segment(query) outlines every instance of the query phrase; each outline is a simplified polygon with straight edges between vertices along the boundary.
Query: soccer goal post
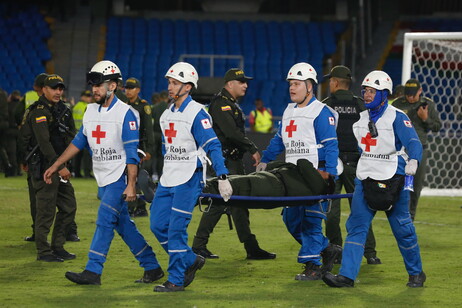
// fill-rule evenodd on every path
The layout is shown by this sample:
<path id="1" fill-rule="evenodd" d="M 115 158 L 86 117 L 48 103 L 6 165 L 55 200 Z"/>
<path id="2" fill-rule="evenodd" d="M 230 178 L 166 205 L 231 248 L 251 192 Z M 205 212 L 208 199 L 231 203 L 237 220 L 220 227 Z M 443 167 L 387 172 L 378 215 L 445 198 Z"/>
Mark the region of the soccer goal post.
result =
<path id="1" fill-rule="evenodd" d="M 405 33 L 403 51 L 402 85 L 410 78 L 417 78 L 423 87 L 422 95 L 431 98 L 436 104 L 442 123 L 441 132 L 429 134 L 428 159 L 423 195 L 462 196 L 462 75 L 462 32 L 432 32 L 430 33 Z"/>

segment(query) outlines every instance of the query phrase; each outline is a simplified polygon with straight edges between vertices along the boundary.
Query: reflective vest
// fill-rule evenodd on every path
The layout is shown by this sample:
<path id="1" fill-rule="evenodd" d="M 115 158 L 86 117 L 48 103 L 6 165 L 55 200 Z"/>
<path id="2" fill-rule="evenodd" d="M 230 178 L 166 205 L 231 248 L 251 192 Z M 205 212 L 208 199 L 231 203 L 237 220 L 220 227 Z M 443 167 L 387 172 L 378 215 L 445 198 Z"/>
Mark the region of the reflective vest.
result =
<path id="1" fill-rule="evenodd" d="M 26 109 L 30 106 L 35 102 L 39 100 L 39 96 L 36 91 L 32 90 L 31 90 L 27 92 L 26 91 L 25 98 L 25 109 Z"/>
<path id="2" fill-rule="evenodd" d="M 75 124 L 75 125 L 77 132 L 81 128 L 84 115 L 85 112 L 87 108 L 87 103 L 82 101 L 79 101 L 73 108 L 72 113 Z"/>
<path id="3" fill-rule="evenodd" d="M 270 131 L 272 127 L 272 115 L 269 110 L 266 107 L 262 112 L 258 110 L 254 110 L 253 109 L 252 114 L 254 118 L 254 128 L 256 132 L 266 133 L 270 132 Z"/>

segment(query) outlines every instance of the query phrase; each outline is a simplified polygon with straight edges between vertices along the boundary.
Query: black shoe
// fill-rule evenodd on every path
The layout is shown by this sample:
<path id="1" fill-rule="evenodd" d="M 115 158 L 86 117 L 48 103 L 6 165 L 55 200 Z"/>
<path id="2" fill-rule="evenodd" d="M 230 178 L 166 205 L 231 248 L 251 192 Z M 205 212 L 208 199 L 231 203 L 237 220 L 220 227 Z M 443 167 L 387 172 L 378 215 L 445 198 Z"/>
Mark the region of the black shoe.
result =
<path id="1" fill-rule="evenodd" d="M 426 281 L 426 276 L 424 272 L 423 271 L 418 275 L 409 275 L 409 280 L 406 286 L 413 288 L 422 287 L 424 286 L 424 282 Z"/>
<path id="2" fill-rule="evenodd" d="M 197 254 L 195 262 L 185 271 L 184 280 L 184 287 L 185 287 L 189 286 L 192 282 L 194 280 L 196 271 L 200 269 L 204 266 L 205 262 L 205 258 Z"/>
<path id="3" fill-rule="evenodd" d="M 57 256 L 53 254 L 49 254 L 51 255 L 38 256 L 37 259 L 37 261 L 52 262 L 63 262 L 64 260 L 60 257 Z"/>
<path id="4" fill-rule="evenodd" d="M 148 216 L 148 213 L 146 209 L 144 208 L 138 208 L 134 211 L 133 216 L 136 217 L 144 217 Z"/>
<path id="5" fill-rule="evenodd" d="M 321 252 L 322 260 L 323 265 L 322 265 L 321 269 L 322 273 L 329 272 L 332 270 L 335 261 L 338 257 L 338 255 L 342 253 L 342 247 L 339 246 L 334 244 L 329 243 L 329 245 Z"/>
<path id="6" fill-rule="evenodd" d="M 334 264 L 341 264 L 342 258 L 342 250 L 337 256 L 334 262 Z"/>
<path id="7" fill-rule="evenodd" d="M 178 286 L 168 281 L 167 281 L 160 285 L 159 285 L 154 288 L 154 292 L 171 292 L 184 291 L 184 286 Z"/>
<path id="8" fill-rule="evenodd" d="M 275 259 L 276 257 L 276 255 L 277 254 L 268 252 L 260 248 L 258 248 L 258 249 L 250 251 L 247 251 L 247 259 L 252 260 L 258 260 Z"/>
<path id="9" fill-rule="evenodd" d="M 218 255 L 214 254 L 211 252 L 206 248 L 196 248 L 192 247 L 192 251 L 196 254 L 201 256 L 207 259 L 218 259 L 219 257 Z"/>
<path id="10" fill-rule="evenodd" d="M 322 274 L 320 266 L 310 262 L 306 262 L 308 263 L 305 263 L 305 268 L 303 272 L 295 276 L 295 280 L 304 281 L 317 280 L 321 279 Z"/>
<path id="11" fill-rule="evenodd" d="M 72 253 L 70 253 L 63 249 L 58 249 L 60 250 L 54 250 L 53 253 L 56 256 L 64 260 L 71 260 L 76 258 L 76 255 Z"/>
<path id="12" fill-rule="evenodd" d="M 101 285 L 101 281 L 100 279 L 101 275 L 87 270 L 85 270 L 81 273 L 69 272 L 69 271 L 65 273 L 65 277 L 69 280 L 75 283 L 83 285 Z"/>
<path id="13" fill-rule="evenodd" d="M 27 236 L 23 239 L 26 241 L 30 242 L 34 242 L 35 240 L 35 234 L 30 235 L 32 236 Z"/>
<path id="14" fill-rule="evenodd" d="M 71 234 L 67 235 L 66 240 L 66 241 L 75 242 L 79 242 L 80 240 L 80 239 L 76 233 Z"/>
<path id="15" fill-rule="evenodd" d="M 161 267 L 151 270 L 145 271 L 143 277 L 135 281 L 135 283 L 151 283 L 158 280 L 164 276 L 164 272 Z"/>
<path id="16" fill-rule="evenodd" d="M 351 279 L 341 275 L 333 275 L 332 273 L 328 272 L 327 273 L 323 275 L 323 280 L 328 286 L 340 288 L 341 287 L 354 287 L 354 280 Z"/>
<path id="17" fill-rule="evenodd" d="M 377 257 L 369 257 L 371 258 L 367 258 L 367 264 L 373 265 L 382 264 L 381 260 Z"/>

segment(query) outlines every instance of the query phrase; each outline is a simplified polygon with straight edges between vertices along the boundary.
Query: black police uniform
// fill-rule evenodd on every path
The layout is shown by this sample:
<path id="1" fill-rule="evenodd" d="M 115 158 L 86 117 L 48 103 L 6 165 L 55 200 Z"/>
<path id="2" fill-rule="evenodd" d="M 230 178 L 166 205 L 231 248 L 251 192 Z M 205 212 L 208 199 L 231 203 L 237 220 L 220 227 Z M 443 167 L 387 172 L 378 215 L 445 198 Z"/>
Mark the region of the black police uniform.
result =
<path id="1" fill-rule="evenodd" d="M 154 151 L 153 155 L 154 163 L 154 168 L 153 173 L 156 172 L 159 179 L 162 174 L 163 165 L 162 142 L 162 132 L 160 126 L 160 118 L 163 112 L 167 109 L 168 103 L 167 101 L 161 101 L 153 106 L 152 111 L 153 124 L 154 142 Z"/>
<path id="2" fill-rule="evenodd" d="M 61 181 L 58 174 L 52 175 L 52 184 L 46 184 L 43 180 L 43 172 L 61 155 L 72 140 L 75 133 L 75 128 L 71 113 L 62 100 L 53 105 L 43 96 L 31 106 L 22 128 L 23 142 L 27 142 L 29 154 L 38 143 L 38 146 L 27 163 L 30 172 L 32 184 L 35 191 L 36 206 L 35 229 L 35 240 L 38 253 L 38 259 L 43 259 L 56 253 L 64 251 L 63 247 L 66 239 L 65 232 L 74 219 L 76 211 L 76 201 L 72 184 L 68 181 Z M 54 227 L 52 235 L 51 246 L 48 242 L 47 237 L 54 220 Z M 58 211 L 55 216 L 56 207 Z"/>
<path id="3" fill-rule="evenodd" d="M 230 174 L 234 174 L 241 175 L 245 174 L 244 164 L 242 159 L 245 152 L 249 152 L 254 155 L 257 151 L 257 147 L 245 135 L 245 120 L 244 115 L 237 102 L 227 90 L 223 88 L 212 100 L 209 107 L 209 112 L 213 121 L 213 128 L 222 145 L 225 162 Z M 244 244 L 248 257 L 258 254 L 262 251 L 259 247 L 257 239 L 250 229 L 249 212 L 247 208 L 231 207 L 229 209 L 240 241 Z M 208 212 L 203 213 L 193 243 L 193 249 L 198 250 L 205 249 L 210 235 L 221 217 L 227 210 L 226 206 L 222 205 L 213 206 Z"/>
<path id="4" fill-rule="evenodd" d="M 340 194 L 342 190 L 343 185 L 347 193 L 353 193 L 355 188 L 354 181 L 356 174 L 356 169 L 360 154 L 359 154 L 357 142 L 352 129 L 353 124 L 359 120 L 359 113 L 365 109 L 365 105 L 362 99 L 356 96 L 355 97 L 350 90 L 338 90 L 322 102 L 332 108 L 338 113 L 339 117 L 337 129 L 337 135 L 339 146 L 339 156 L 344 166 L 344 170 L 336 182 L 335 194 Z M 341 213 L 340 202 L 341 199 L 334 199 L 332 203 L 330 212 L 327 214 L 326 229 L 326 235 L 331 243 L 342 246 L 342 236 L 340 226 L 340 217 Z M 364 255 L 368 262 L 373 262 L 376 258 L 376 245 L 372 224 L 366 241 Z M 348 200 L 351 208 L 351 199 Z"/>
<path id="5" fill-rule="evenodd" d="M 152 155 L 154 151 L 154 137 L 152 123 L 151 108 L 147 101 L 138 97 L 133 103 L 129 102 L 128 104 L 136 110 L 138 111 L 140 117 L 139 142 L 139 149 Z M 146 203 L 142 200 L 138 199 L 136 201 L 128 202 L 129 210 L 135 216 L 147 216 L 147 212 L 145 206 Z M 143 164 L 143 169 L 147 169 L 145 167 Z"/>

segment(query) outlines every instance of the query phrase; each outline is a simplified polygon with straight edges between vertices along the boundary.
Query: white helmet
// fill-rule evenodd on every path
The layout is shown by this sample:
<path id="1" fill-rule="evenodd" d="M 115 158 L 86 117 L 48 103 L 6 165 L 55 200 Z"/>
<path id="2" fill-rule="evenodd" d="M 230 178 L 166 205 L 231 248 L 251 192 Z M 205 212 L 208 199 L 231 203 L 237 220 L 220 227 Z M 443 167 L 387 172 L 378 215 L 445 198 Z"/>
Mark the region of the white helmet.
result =
<path id="1" fill-rule="evenodd" d="M 373 88 L 377 90 L 388 90 L 390 95 L 391 94 L 392 94 L 393 83 L 390 77 L 386 72 L 378 70 L 377 70 L 370 72 L 364 79 L 362 83 L 362 87 L 369 87 Z"/>
<path id="2" fill-rule="evenodd" d="M 169 68 L 169 69 L 165 75 L 165 78 L 171 77 L 183 83 L 192 83 L 197 90 L 197 84 L 199 76 L 198 75 L 196 70 L 191 64 L 184 62 L 178 62 Z"/>
<path id="3" fill-rule="evenodd" d="M 97 62 L 87 74 L 87 83 L 91 85 L 95 85 L 103 83 L 105 81 L 122 79 L 122 75 L 117 65 L 112 62 L 107 60 L 102 60 L 104 61 Z"/>
<path id="4" fill-rule="evenodd" d="M 305 81 L 303 80 L 312 79 L 317 85 L 317 74 L 314 68 L 309 64 L 304 62 L 300 62 L 292 66 L 288 73 L 286 80 L 300 80 Z"/>

